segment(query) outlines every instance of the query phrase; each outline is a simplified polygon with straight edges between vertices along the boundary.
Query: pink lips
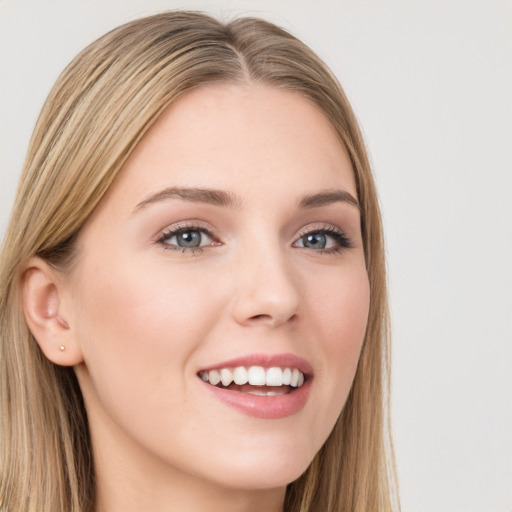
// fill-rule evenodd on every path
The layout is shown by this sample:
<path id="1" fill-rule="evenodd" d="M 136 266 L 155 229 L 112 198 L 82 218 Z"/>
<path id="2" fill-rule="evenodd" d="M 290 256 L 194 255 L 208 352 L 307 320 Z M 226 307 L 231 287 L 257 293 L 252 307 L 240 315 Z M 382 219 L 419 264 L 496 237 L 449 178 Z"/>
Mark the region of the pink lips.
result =
<path id="1" fill-rule="evenodd" d="M 232 368 L 240 366 L 262 366 L 266 368 L 275 367 L 287 367 L 296 368 L 304 374 L 306 379 L 301 388 L 293 388 L 289 394 L 274 396 L 259 396 L 214 386 L 201 381 L 207 391 L 211 393 L 214 397 L 245 414 L 258 418 L 267 419 L 278 419 L 293 415 L 303 408 L 308 398 L 312 382 L 312 366 L 305 360 L 292 354 L 277 354 L 273 355 L 263 354 L 254 354 L 221 362 L 201 370 L 206 371 L 222 368 Z"/>

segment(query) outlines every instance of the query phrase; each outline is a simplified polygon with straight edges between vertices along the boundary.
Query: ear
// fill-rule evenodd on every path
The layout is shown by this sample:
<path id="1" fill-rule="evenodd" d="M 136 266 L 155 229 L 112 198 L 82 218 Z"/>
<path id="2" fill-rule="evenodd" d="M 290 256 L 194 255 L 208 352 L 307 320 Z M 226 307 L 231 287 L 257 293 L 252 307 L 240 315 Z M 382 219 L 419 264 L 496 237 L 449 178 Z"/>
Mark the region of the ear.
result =
<path id="1" fill-rule="evenodd" d="M 66 366 L 73 366 L 82 362 L 83 358 L 80 346 L 75 337 L 66 312 L 66 297 L 63 281 L 56 270 L 45 261 L 40 258 L 31 258 L 22 277 L 22 295 L 25 318 L 29 328 L 41 349 L 47 358 L 55 364 Z"/>

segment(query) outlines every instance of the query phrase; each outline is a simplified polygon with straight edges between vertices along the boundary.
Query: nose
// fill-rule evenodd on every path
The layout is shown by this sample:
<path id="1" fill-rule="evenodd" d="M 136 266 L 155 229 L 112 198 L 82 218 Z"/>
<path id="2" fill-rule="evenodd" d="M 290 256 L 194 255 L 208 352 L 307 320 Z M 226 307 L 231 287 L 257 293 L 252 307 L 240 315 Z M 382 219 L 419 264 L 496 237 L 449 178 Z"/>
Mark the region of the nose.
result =
<path id="1" fill-rule="evenodd" d="M 299 313 L 300 297 L 298 278 L 293 271 L 292 267 L 281 252 L 276 250 L 272 251 L 262 249 L 246 253 L 237 266 L 234 285 L 235 293 L 233 308 L 234 319 L 241 325 L 263 325 L 271 327 L 276 327 L 296 321 Z"/>

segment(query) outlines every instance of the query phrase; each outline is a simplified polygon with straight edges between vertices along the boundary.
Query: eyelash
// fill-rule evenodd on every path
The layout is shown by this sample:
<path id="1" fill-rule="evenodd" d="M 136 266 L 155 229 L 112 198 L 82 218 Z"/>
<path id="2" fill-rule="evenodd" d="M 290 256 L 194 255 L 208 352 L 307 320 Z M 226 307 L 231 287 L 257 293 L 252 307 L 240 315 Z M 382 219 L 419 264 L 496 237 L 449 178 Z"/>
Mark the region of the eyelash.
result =
<path id="1" fill-rule="evenodd" d="M 301 248 L 312 251 L 316 254 L 324 254 L 333 255 L 341 253 L 345 250 L 353 247 L 353 243 L 345 233 L 336 227 L 327 224 L 326 226 L 316 227 L 312 229 L 307 229 L 302 231 L 294 244 L 308 235 L 317 234 L 325 235 L 333 239 L 337 245 L 336 247 L 324 249 L 312 249 L 305 247 Z"/>
<path id="2" fill-rule="evenodd" d="M 196 224 L 185 224 L 166 229 L 162 234 L 157 241 L 165 250 L 177 251 L 183 253 L 195 254 L 203 252 L 204 248 L 209 246 L 189 247 L 181 247 L 167 243 L 167 241 L 178 235 L 189 232 L 199 232 L 207 236 L 215 242 L 208 246 L 217 245 L 221 245 L 211 232 L 210 230 L 203 226 Z"/>
<path id="3" fill-rule="evenodd" d="M 192 254 L 202 253 L 205 247 L 217 246 L 222 244 L 215 237 L 210 230 L 203 226 L 196 224 L 186 224 L 166 229 L 156 241 L 166 250 L 169 250 Z M 301 232 L 293 245 L 296 247 L 308 250 L 318 254 L 338 254 L 354 246 L 346 234 L 337 228 L 328 225 L 326 226 L 316 227 L 313 229 L 307 229 Z M 172 245 L 166 242 L 174 237 L 187 232 L 200 232 L 214 241 L 212 243 L 205 246 L 193 247 L 181 247 L 176 245 Z M 297 242 L 307 236 L 313 234 L 326 235 L 335 241 L 336 247 L 324 249 L 314 249 L 306 247 L 296 246 Z"/>

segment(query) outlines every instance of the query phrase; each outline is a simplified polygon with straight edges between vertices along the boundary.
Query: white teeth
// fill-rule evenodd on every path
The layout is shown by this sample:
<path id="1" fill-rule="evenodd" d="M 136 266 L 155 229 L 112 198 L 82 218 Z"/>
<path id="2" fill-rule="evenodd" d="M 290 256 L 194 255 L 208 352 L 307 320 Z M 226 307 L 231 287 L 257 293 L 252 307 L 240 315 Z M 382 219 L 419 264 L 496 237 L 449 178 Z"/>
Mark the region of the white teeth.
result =
<path id="1" fill-rule="evenodd" d="M 277 390 L 279 391 L 267 391 L 266 396 L 281 396 L 286 393 L 285 392 L 284 390 L 281 391 Z"/>
<path id="2" fill-rule="evenodd" d="M 261 366 L 241 367 L 232 368 L 223 368 L 200 373 L 200 378 L 204 381 L 216 386 L 220 383 L 226 388 L 231 384 L 242 385 L 249 384 L 253 386 L 261 386 L 278 387 L 285 386 L 300 387 L 304 384 L 305 378 L 304 374 L 295 368 L 287 368 L 273 367 L 266 369 Z M 272 396 L 282 394 L 278 391 L 253 390 L 259 395 L 266 396 Z"/>
<path id="3" fill-rule="evenodd" d="M 247 393 L 250 394 L 257 396 L 268 396 L 266 397 L 275 396 L 281 396 L 287 393 L 285 389 L 276 391 L 267 391 L 260 389 L 255 388 L 257 389 L 252 390 L 248 390 Z"/>
<path id="4" fill-rule="evenodd" d="M 283 373 L 280 367 L 273 367 L 269 368 L 266 372 L 266 380 L 265 384 L 268 386 L 282 386 L 283 382 Z"/>
<path id="5" fill-rule="evenodd" d="M 233 374 L 230 369 L 223 368 L 220 372 L 221 381 L 223 386 L 226 387 L 230 385 L 233 381 Z"/>
<path id="6" fill-rule="evenodd" d="M 260 386 L 265 385 L 266 381 L 265 369 L 260 366 L 251 366 L 248 371 L 248 380 L 249 384 L 254 385 L 258 385 Z"/>
<path id="7" fill-rule="evenodd" d="M 253 390 L 249 390 L 248 393 L 249 394 L 257 396 L 269 396 L 267 391 L 266 391 L 262 389 L 255 389 Z"/>
<path id="8" fill-rule="evenodd" d="M 235 384 L 240 385 L 244 385 L 245 383 L 246 385 L 249 380 L 248 372 L 246 368 L 242 367 L 236 367 L 233 373 L 234 379 Z"/>
<path id="9" fill-rule="evenodd" d="M 293 369 L 292 374 L 290 385 L 293 387 L 297 387 L 299 379 L 299 372 L 297 369 Z"/>
<path id="10" fill-rule="evenodd" d="M 212 370 L 208 373 L 209 377 L 209 382 L 213 385 L 215 386 L 216 385 L 221 381 L 220 373 L 216 370 Z"/>

